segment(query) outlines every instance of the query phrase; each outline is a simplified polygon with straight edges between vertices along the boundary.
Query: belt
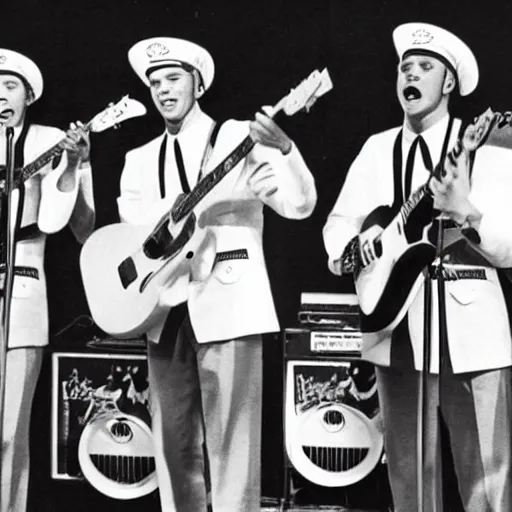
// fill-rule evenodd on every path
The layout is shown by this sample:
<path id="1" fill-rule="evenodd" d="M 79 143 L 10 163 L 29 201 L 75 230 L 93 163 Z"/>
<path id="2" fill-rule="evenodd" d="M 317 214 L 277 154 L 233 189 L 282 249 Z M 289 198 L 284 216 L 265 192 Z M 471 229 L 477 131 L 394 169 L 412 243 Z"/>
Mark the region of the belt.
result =
<path id="1" fill-rule="evenodd" d="M 24 266 L 14 266 L 14 275 L 22 276 L 31 278 L 39 280 L 39 272 L 37 268 Z M 5 266 L 5 264 L 0 264 L 0 297 L 4 297 Z"/>
<path id="2" fill-rule="evenodd" d="M 443 266 L 442 269 L 443 273 L 443 277 L 445 281 L 467 280 L 487 280 L 487 276 L 486 269 L 482 268 L 478 268 L 456 269 L 449 267 Z M 439 275 L 439 267 L 431 265 L 428 268 L 428 272 L 430 279 L 434 280 L 438 279 Z"/>
<path id="3" fill-rule="evenodd" d="M 14 266 L 14 274 L 16 275 L 33 278 L 39 280 L 39 272 L 37 268 L 25 266 Z M 5 274 L 5 264 L 0 264 L 0 274 Z"/>
<path id="4" fill-rule="evenodd" d="M 244 259 L 248 259 L 248 251 L 245 249 L 238 249 L 234 250 L 219 252 L 216 254 L 215 263 L 223 261 L 232 260 Z"/>

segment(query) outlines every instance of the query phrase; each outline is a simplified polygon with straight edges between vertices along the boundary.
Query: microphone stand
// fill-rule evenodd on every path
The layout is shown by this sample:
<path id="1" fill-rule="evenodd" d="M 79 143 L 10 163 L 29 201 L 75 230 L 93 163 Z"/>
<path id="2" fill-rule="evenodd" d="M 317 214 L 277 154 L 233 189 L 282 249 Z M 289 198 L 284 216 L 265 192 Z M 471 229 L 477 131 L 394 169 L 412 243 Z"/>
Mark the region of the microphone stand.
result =
<path id="1" fill-rule="evenodd" d="M 439 324 L 438 349 L 438 379 L 437 383 L 438 399 L 436 420 L 436 424 L 439 434 L 439 444 L 434 447 L 436 450 L 436 466 L 438 456 L 440 458 L 439 465 L 441 472 L 441 477 L 438 488 L 436 488 L 436 496 L 442 496 L 439 505 L 441 511 L 444 507 L 444 503 L 442 477 L 442 437 L 441 433 L 442 403 L 442 386 L 443 374 L 445 370 L 445 352 L 448 345 L 446 306 L 445 283 L 445 273 L 443 261 L 444 239 L 444 221 L 449 219 L 442 214 L 438 218 L 438 228 L 436 248 L 436 259 L 438 263 L 435 270 L 437 275 L 438 305 L 438 320 Z M 437 471 L 434 476 L 437 477 Z"/>
<path id="2" fill-rule="evenodd" d="M 429 438 L 428 425 L 429 406 L 428 393 L 428 378 L 430 369 L 432 341 L 432 278 L 435 277 L 437 281 L 438 302 L 439 340 L 439 363 L 437 419 L 436 426 L 440 430 L 441 421 L 442 372 L 444 368 L 445 350 L 447 343 L 446 308 L 445 301 L 445 277 L 442 259 L 443 255 L 444 235 L 443 215 L 437 216 L 438 228 L 436 247 L 436 257 L 433 264 L 432 275 L 428 268 L 425 272 L 424 293 L 424 325 L 423 348 L 423 362 L 418 391 L 417 427 L 417 503 L 419 512 L 431 512 L 429 507 L 430 498 L 425 496 L 424 475 L 424 470 L 427 451 L 433 449 L 425 440 Z M 435 499 L 441 498 L 436 510 L 443 510 L 442 489 L 442 485 L 436 486 L 434 481 Z M 437 458 L 437 445 L 433 447 L 436 452 L 434 462 Z M 434 479 L 438 475 L 434 473 Z"/>
<path id="3" fill-rule="evenodd" d="M 11 210 L 11 194 L 13 189 L 14 175 L 13 141 L 14 135 L 14 129 L 11 127 L 5 127 L 6 147 L 6 179 L 4 192 L 6 199 L 5 203 L 6 213 L 5 217 L 7 220 L 6 226 L 5 251 L 6 258 L 5 265 L 5 273 L 1 312 L 0 351 L 0 486 L 2 481 L 2 466 L 1 462 L 3 458 L 2 448 L 3 443 L 4 410 L 5 396 L 6 374 L 6 360 L 9 336 L 10 318 L 14 272 L 15 245 L 14 241 L 13 218 Z M 0 510 L 1 508 L 1 492 L 0 494 Z"/>
<path id="4" fill-rule="evenodd" d="M 424 293 L 423 362 L 421 376 L 420 374 L 418 393 L 417 422 L 417 496 L 418 512 L 430 512 L 426 507 L 425 493 L 423 481 L 424 477 L 424 464 L 427 446 L 425 440 L 427 432 L 428 402 L 426 398 L 428 391 L 428 379 L 431 348 L 431 305 L 432 285 L 430 273 L 428 269 L 425 270 Z"/>

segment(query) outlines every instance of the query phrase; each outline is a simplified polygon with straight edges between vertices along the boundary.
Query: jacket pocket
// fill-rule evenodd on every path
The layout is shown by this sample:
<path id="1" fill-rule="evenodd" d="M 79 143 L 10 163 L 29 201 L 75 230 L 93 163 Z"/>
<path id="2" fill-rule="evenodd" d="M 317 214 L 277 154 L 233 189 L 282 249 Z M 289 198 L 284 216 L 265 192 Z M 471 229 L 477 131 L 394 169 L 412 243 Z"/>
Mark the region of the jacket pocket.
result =
<path id="1" fill-rule="evenodd" d="M 246 271 L 249 264 L 248 254 L 245 249 L 240 249 L 235 251 L 229 251 L 222 253 L 218 253 L 212 274 L 217 280 L 223 284 L 232 284 L 238 281 Z"/>
<path id="2" fill-rule="evenodd" d="M 478 288 L 475 282 L 471 280 L 463 280 L 450 283 L 447 287 L 449 293 L 459 304 L 463 305 L 467 305 L 473 303 L 477 298 L 479 294 Z"/>

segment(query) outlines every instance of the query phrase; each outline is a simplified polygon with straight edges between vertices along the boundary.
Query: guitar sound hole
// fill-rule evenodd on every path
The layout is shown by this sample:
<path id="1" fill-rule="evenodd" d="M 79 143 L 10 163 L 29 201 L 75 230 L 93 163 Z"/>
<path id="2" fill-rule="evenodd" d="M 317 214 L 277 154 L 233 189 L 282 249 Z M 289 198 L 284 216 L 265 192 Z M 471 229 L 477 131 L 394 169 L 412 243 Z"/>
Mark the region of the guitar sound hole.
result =
<path id="1" fill-rule="evenodd" d="M 192 259 L 194 255 L 195 254 L 191 251 L 189 251 L 188 253 L 187 251 L 186 258 L 188 259 Z"/>

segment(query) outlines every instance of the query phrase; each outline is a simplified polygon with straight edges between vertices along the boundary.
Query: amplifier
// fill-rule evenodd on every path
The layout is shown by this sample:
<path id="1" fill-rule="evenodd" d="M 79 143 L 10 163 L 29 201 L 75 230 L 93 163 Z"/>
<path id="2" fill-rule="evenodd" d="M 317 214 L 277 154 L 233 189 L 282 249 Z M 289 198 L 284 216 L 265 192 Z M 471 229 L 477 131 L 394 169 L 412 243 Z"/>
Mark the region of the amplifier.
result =
<path id="1" fill-rule="evenodd" d="M 359 330 L 360 323 L 359 318 L 360 311 L 356 294 L 326 293 L 305 292 L 301 294 L 301 302 L 298 317 L 299 323 L 309 325 L 330 325 L 339 328 L 345 328 L 355 330 Z"/>
<path id="2" fill-rule="evenodd" d="M 290 473 L 297 472 L 302 480 L 323 488 L 340 489 L 363 488 L 367 496 L 385 501 L 389 493 L 389 487 L 383 449 L 383 430 L 379 407 L 376 379 L 373 365 L 360 359 L 361 339 L 360 332 L 352 328 L 337 328 L 311 325 L 284 329 L 283 333 L 284 349 L 284 417 L 285 479 L 284 500 L 290 501 Z M 354 506 L 353 497 L 345 505 Z"/>
<path id="3" fill-rule="evenodd" d="M 140 344 L 124 344 L 118 340 L 94 340 L 88 344 L 88 350 L 81 352 L 55 350 L 52 355 L 52 390 L 51 413 L 52 417 L 51 454 L 51 474 L 53 479 L 76 480 L 84 479 L 104 495 L 121 500 L 138 498 L 153 492 L 157 487 L 151 428 L 151 400 L 148 381 L 146 355 Z"/>
<path id="4" fill-rule="evenodd" d="M 305 326 L 294 328 L 287 328 L 285 331 L 285 352 L 288 357 L 304 357 L 311 358 L 322 357 L 360 356 L 362 344 L 362 333 L 358 330 L 347 328 L 340 328 L 329 326 Z"/>

